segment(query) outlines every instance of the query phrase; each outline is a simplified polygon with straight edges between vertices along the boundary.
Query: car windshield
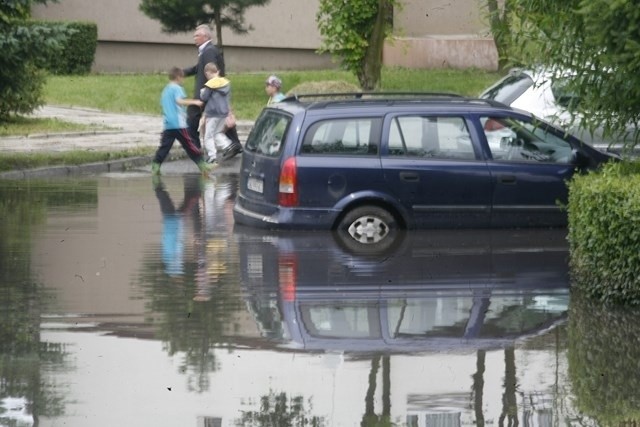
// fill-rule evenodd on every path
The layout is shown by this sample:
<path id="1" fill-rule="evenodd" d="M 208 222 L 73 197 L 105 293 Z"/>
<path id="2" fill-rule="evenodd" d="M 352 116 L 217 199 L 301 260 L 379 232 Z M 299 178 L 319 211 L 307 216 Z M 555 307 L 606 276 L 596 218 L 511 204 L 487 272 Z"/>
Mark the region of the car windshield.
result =
<path id="1" fill-rule="evenodd" d="M 274 157 L 278 157 L 284 144 L 282 144 L 287 129 L 291 121 L 291 117 L 280 112 L 272 110 L 264 110 L 256 122 L 246 142 L 245 147 L 247 151 Z"/>
<path id="2" fill-rule="evenodd" d="M 534 84 L 533 79 L 525 73 L 519 73 L 515 74 L 511 74 L 507 76 L 497 84 L 484 92 L 481 96 L 481 98 L 490 99 L 509 105 L 518 98 L 530 87 Z"/>

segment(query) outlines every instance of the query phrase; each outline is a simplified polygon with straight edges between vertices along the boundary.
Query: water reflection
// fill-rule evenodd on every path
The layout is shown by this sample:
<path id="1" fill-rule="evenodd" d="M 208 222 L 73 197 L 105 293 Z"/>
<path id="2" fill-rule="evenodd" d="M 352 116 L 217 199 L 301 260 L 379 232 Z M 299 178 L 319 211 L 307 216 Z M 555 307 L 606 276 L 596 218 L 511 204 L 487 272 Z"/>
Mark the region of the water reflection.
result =
<path id="1" fill-rule="evenodd" d="M 197 175 L 184 175 L 181 188 L 176 188 L 174 179 L 173 197 L 183 201 L 175 205 L 166 184 L 160 178 L 153 181 L 154 190 L 162 215 L 162 256 L 160 261 L 150 252 L 144 262 L 145 268 L 138 284 L 155 315 L 156 337 L 162 340 L 170 356 L 181 355 L 179 371 L 187 375 L 189 390 L 200 392 L 209 390 L 209 374 L 219 369 L 215 351 L 216 347 L 225 346 L 225 335 L 234 324 L 233 319 L 243 309 L 234 286 L 237 269 L 229 262 L 236 257 L 231 237 L 232 229 L 232 208 L 237 182 L 233 176 L 226 176 L 215 179 L 204 179 Z M 159 269 L 164 274 L 158 275 Z"/>
<path id="2" fill-rule="evenodd" d="M 162 242 L 162 259 L 166 276 L 178 282 L 186 276 L 185 265 L 187 254 L 193 254 L 193 262 L 195 270 L 193 274 L 196 287 L 193 298 L 194 301 L 207 301 L 211 299 L 212 289 L 228 271 L 224 252 L 229 248 L 227 244 L 232 228 L 230 213 L 233 205 L 236 182 L 230 177 L 215 179 L 206 179 L 200 176 L 184 175 L 183 188 L 179 195 L 183 200 L 177 207 L 160 176 L 154 178 L 154 191 L 159 203 L 163 221 Z M 185 244 L 191 244 L 190 250 L 185 255 Z M 185 230 L 186 226 L 191 230 Z"/>
<path id="3" fill-rule="evenodd" d="M 242 281 L 250 306 L 267 337 L 278 340 L 285 346 L 295 348 L 368 352 L 372 351 L 411 352 L 429 349 L 492 348 L 513 344 L 514 340 L 541 333 L 565 318 L 568 303 L 569 281 L 566 262 L 567 246 L 563 230 L 479 230 L 412 232 L 400 237 L 394 248 L 377 254 L 361 253 L 340 244 L 347 236 L 322 232 L 294 233 L 259 233 L 254 230 L 238 226 L 239 244 Z"/>
<path id="4" fill-rule="evenodd" d="M 591 425 L 619 420 L 611 415 L 620 408 L 625 420 L 636 418 L 635 375 L 636 314 L 580 305 L 570 298 L 565 230 L 476 230 L 401 233 L 390 249 L 372 251 L 357 247 L 344 235 L 321 232 L 269 232 L 234 226 L 231 212 L 238 179 L 233 175 L 204 180 L 195 175 L 169 175 L 153 182 L 148 175 L 132 173 L 57 182 L 0 182 L 0 425 L 110 426 L 115 425 L 264 425 L 267 418 L 277 425 L 403 425 L 414 426 L 509 425 L 550 426 L 572 418 Z"/>
<path id="5" fill-rule="evenodd" d="M 46 219 L 49 212 L 60 209 L 70 213 L 88 204 L 95 203 L 95 186 L 93 182 L 51 184 L 44 182 L 38 183 L 39 191 L 33 191 L 27 182 L 0 182 L 0 425 L 37 425 L 41 416 L 56 416 L 63 413 L 62 392 L 43 379 L 43 369 L 64 369 L 67 365 L 68 353 L 65 346 L 58 342 L 45 342 L 41 340 L 40 321 L 42 313 L 46 312 L 50 296 L 40 281 L 32 275 L 32 266 L 36 261 L 31 258 L 31 242 Z"/>
<path id="6" fill-rule="evenodd" d="M 591 301 L 581 295 L 574 294 L 571 303 L 571 318 L 569 324 L 569 373 L 580 409 L 604 425 L 635 425 L 640 418 L 640 379 L 638 372 L 640 357 L 640 331 L 638 327 L 640 320 L 640 312 L 637 308 L 607 307 L 600 303 Z"/>

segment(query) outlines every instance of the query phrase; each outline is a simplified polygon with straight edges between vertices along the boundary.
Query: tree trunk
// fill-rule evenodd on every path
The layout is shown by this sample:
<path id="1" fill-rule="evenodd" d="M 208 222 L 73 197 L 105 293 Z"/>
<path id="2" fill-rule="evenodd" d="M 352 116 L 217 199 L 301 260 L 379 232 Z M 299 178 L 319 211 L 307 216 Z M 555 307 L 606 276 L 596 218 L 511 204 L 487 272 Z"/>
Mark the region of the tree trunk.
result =
<path id="1" fill-rule="evenodd" d="M 378 0 L 378 11 L 363 61 L 362 68 L 357 77 L 363 90 L 371 91 L 377 88 L 380 84 L 382 63 L 382 53 L 386 31 L 385 31 L 388 20 L 392 12 L 392 7 L 389 0 Z"/>
<path id="2" fill-rule="evenodd" d="M 214 21 L 216 36 L 216 44 L 218 48 L 219 48 L 222 53 L 223 49 L 222 30 L 221 17 L 221 8 L 217 6 L 214 10 Z"/>

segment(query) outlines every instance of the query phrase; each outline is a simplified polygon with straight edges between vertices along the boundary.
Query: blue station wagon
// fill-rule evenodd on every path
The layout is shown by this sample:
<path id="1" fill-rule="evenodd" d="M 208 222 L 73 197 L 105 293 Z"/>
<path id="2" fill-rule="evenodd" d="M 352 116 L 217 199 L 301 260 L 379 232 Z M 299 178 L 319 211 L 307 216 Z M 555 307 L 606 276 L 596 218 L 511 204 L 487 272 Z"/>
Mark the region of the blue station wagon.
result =
<path id="1" fill-rule="evenodd" d="M 236 223 L 266 228 L 309 229 L 341 229 L 360 243 L 380 245 L 400 229 L 429 228 L 474 228 L 566 226 L 566 213 L 562 207 L 567 201 L 567 182 L 574 173 L 596 168 L 613 156 L 595 149 L 556 127 L 526 112 L 509 107 L 495 101 L 444 94 L 378 94 L 350 94 L 294 96 L 263 110 L 249 136 L 242 156 L 239 192 L 233 209 Z"/>

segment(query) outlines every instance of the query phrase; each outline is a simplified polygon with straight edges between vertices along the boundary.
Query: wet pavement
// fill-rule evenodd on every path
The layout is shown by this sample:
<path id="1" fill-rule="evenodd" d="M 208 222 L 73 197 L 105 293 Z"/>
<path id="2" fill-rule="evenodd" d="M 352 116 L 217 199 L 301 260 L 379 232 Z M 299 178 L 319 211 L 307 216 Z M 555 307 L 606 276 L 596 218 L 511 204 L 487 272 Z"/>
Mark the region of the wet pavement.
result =
<path id="1" fill-rule="evenodd" d="M 125 172 L 50 179 L 0 180 L 0 426 L 102 426 L 125 425 L 182 426 L 396 425 L 401 426 L 558 425 L 569 419 L 596 426 L 640 408 L 637 391 L 637 313 L 596 308 L 571 296 L 566 230 L 437 230 L 403 233 L 388 251 L 371 253 L 342 235 L 329 232 L 277 232 L 234 226 L 232 214 L 238 175 L 224 172 L 205 179 L 175 163 L 160 179 L 153 179 L 144 166 Z"/>

